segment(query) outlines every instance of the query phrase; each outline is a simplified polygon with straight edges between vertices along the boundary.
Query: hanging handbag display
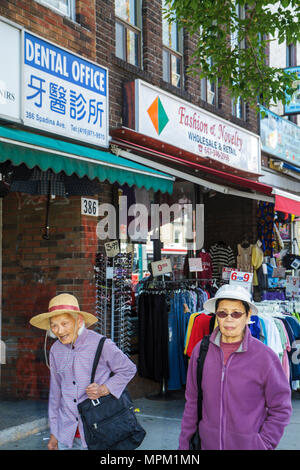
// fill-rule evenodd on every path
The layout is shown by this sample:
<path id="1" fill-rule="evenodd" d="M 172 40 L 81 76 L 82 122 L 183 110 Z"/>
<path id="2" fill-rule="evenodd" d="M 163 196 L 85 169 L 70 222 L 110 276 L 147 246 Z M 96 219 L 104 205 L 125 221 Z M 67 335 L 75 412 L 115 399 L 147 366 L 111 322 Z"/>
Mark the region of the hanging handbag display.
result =
<path id="1" fill-rule="evenodd" d="M 95 400 L 87 399 L 77 405 L 83 423 L 84 435 L 89 450 L 133 450 L 140 446 L 146 434 L 146 432 L 138 422 L 133 407 L 133 403 L 127 390 L 125 389 L 119 399 L 110 394 L 101 397 Z M 91 377 L 91 383 L 93 383 L 96 369 L 99 361 L 104 342 L 106 338 L 104 336 L 100 341 L 95 355 Z"/>
<path id="2" fill-rule="evenodd" d="M 199 424 L 202 418 L 202 388 L 201 384 L 202 380 L 202 375 L 204 363 L 205 358 L 208 350 L 209 344 L 209 336 L 204 336 L 201 342 L 199 354 L 197 361 L 197 374 L 198 396 L 198 416 L 197 427 L 196 431 L 191 438 L 189 444 L 189 450 L 201 450 L 201 441 L 199 433 Z"/>

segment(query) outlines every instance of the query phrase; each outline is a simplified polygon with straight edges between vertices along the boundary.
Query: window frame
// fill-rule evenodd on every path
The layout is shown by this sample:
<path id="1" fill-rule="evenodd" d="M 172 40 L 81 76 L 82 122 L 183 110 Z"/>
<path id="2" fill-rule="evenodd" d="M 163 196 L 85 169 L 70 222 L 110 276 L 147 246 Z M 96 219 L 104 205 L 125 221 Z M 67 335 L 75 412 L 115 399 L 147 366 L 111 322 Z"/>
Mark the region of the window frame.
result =
<path id="1" fill-rule="evenodd" d="M 179 89 L 183 89 L 183 78 L 184 80 L 183 72 L 184 68 L 183 67 L 183 53 L 184 45 L 183 30 L 178 27 L 178 23 L 174 22 L 173 24 L 176 28 L 176 37 L 177 49 L 175 49 L 169 44 L 164 44 L 164 34 L 162 34 L 162 55 L 163 77 L 164 81 Z M 172 57 L 180 60 L 180 74 L 179 78 L 180 82 L 179 86 L 174 84 L 172 80 Z M 165 68 L 164 53 L 168 53 L 168 65 L 167 63 L 168 80 L 165 79 Z M 162 15 L 162 31 L 164 31 L 164 24 L 167 26 L 168 22 Z M 168 5 L 162 0 L 163 7 Z"/>
<path id="2" fill-rule="evenodd" d="M 117 56 L 117 44 L 116 42 L 115 49 L 115 54 L 119 59 L 123 60 L 129 64 L 138 67 L 142 68 L 142 15 L 141 10 L 142 4 L 141 0 L 134 0 L 135 4 L 136 12 L 136 25 L 131 23 L 127 21 L 116 13 L 116 2 L 115 5 L 115 37 L 116 41 L 117 41 L 116 32 L 117 24 L 123 28 L 124 32 L 124 43 L 122 47 L 124 57 Z M 129 61 L 128 44 L 128 32 L 132 32 L 137 35 L 138 39 L 137 64 Z"/>
<path id="3" fill-rule="evenodd" d="M 290 44 L 286 44 L 286 67 L 295 67 L 297 64 L 297 55 L 296 51 L 297 51 L 295 44 L 291 43 Z"/>
<path id="4" fill-rule="evenodd" d="M 62 10 L 54 6 L 51 2 L 51 0 L 35 0 L 37 4 L 38 3 L 54 11 L 54 12 L 67 17 L 74 21 L 75 21 L 76 17 L 76 0 L 67 0 L 68 8 L 68 13 L 63 12 Z"/>
<path id="5" fill-rule="evenodd" d="M 205 77 L 201 79 L 201 99 L 212 106 L 216 108 L 218 107 L 218 78 L 214 81 L 209 80 L 209 79 Z M 208 88 L 209 85 L 214 87 L 214 92 L 213 90 L 214 96 L 214 103 L 209 102 L 208 99 Z M 209 62 L 212 63 L 212 59 L 208 59 Z"/>
<path id="6" fill-rule="evenodd" d="M 239 98 L 232 98 L 231 103 L 231 114 L 238 119 L 245 121 L 247 121 L 247 104 L 242 98 L 238 97 Z M 238 46 L 240 50 L 246 48 L 246 43 L 244 38 L 242 41 L 238 41 L 238 39 L 233 37 L 233 35 L 231 35 L 231 42 L 232 46 Z M 236 10 L 237 14 L 240 19 L 245 19 L 246 15 L 246 8 L 244 4 L 244 6 L 238 5 L 236 5 Z"/>

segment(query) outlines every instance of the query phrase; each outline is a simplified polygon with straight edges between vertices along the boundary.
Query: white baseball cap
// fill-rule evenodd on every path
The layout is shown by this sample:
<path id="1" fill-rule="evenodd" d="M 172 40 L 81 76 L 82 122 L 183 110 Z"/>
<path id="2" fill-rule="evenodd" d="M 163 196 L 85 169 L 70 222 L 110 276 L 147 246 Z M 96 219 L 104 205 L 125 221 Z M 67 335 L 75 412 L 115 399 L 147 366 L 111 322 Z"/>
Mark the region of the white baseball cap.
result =
<path id="1" fill-rule="evenodd" d="M 215 307 L 217 299 L 227 299 L 238 300 L 246 302 L 249 306 L 252 314 L 257 314 L 258 310 L 256 306 L 252 303 L 251 298 L 250 292 L 241 286 L 234 286 L 229 284 L 225 284 L 219 288 L 214 297 L 207 300 L 203 305 L 205 309 L 212 313 L 215 313 Z"/>

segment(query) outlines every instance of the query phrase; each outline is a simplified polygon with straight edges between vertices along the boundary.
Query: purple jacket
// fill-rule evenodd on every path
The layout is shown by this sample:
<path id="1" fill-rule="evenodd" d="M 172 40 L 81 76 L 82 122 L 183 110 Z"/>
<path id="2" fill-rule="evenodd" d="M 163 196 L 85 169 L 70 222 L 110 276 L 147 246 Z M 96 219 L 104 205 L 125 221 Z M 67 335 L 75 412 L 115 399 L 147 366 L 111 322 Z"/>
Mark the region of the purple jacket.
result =
<path id="1" fill-rule="evenodd" d="M 279 359 L 273 350 L 252 336 L 248 327 L 240 347 L 235 353 L 231 354 L 225 366 L 223 362 L 223 352 L 220 346 L 221 333 L 217 327 L 211 335 L 209 349 L 205 360 L 202 379 L 203 401 L 202 419 L 199 426 L 202 450 L 266 450 L 276 448 L 289 421 L 292 412 L 290 387 Z M 186 402 L 183 416 L 179 441 L 179 450 L 189 450 L 189 440 L 195 431 L 197 424 L 197 397 L 198 393 L 196 371 L 200 345 L 200 341 L 193 350 L 188 369 L 186 391 Z"/>
<path id="2" fill-rule="evenodd" d="M 50 350 L 50 359 L 51 373 L 48 411 L 51 434 L 55 436 L 59 442 L 71 448 L 76 430 L 78 425 L 83 447 L 86 447 L 83 426 L 78 410 L 78 404 L 87 398 L 85 390 L 90 383 L 92 367 L 95 354 L 101 335 L 92 330 L 84 328 L 82 334 L 77 338 L 73 350 L 70 345 L 64 345 L 59 340 L 55 341 Z M 108 337 L 105 342 L 95 376 L 95 384 L 106 384 L 111 394 L 118 398 L 136 372 L 136 366 Z M 110 376 L 112 371 L 114 375 Z"/>

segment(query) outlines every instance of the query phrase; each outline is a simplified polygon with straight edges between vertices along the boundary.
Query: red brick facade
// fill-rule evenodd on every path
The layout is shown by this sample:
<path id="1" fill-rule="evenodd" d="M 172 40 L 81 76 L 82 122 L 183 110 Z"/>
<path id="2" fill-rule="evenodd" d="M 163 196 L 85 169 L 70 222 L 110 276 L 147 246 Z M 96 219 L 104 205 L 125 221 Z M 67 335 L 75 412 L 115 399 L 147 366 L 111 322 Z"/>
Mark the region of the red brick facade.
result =
<path id="1" fill-rule="evenodd" d="M 93 265 L 98 246 L 95 227 L 98 219 L 81 216 L 80 197 L 56 198 L 50 205 L 50 240 L 44 240 L 42 236 L 46 214 L 46 198 L 42 196 L 32 196 L 19 193 L 10 193 L 3 201 L 3 219 L 2 338 L 7 345 L 6 365 L 1 367 L 1 396 L 15 398 L 47 399 L 49 374 L 44 362 L 43 343 L 44 339 L 38 330 L 30 327 L 28 321 L 31 316 L 47 310 L 49 300 L 52 296 L 64 291 L 75 293 L 83 310 L 95 312 L 95 289 Z M 109 124 L 112 129 L 122 126 L 123 83 L 138 78 L 142 79 L 252 131 L 257 133 L 257 119 L 254 111 L 249 110 L 246 123 L 231 116 L 231 100 L 225 90 L 219 89 L 218 109 L 200 100 L 201 80 L 184 73 L 184 88 L 180 90 L 162 81 L 162 31 L 161 0 L 145 0 L 142 7 L 143 35 L 142 68 L 137 68 L 115 57 L 115 17 L 113 0 L 76 0 L 76 22 L 67 18 L 33 0 L 8 0 L 0 3 L 0 16 L 20 25 L 43 38 L 108 68 L 109 74 Z M 206 236 L 211 239 L 215 223 L 232 231 L 232 224 L 244 216 L 239 225 L 237 242 L 244 231 L 243 222 L 254 234 L 253 217 L 255 202 L 245 200 L 229 206 L 227 198 L 219 196 L 210 203 L 211 210 L 207 215 Z M 112 185 L 103 182 L 101 194 L 97 195 L 100 202 L 112 202 Z M 184 36 L 184 68 L 188 66 L 194 41 Z M 227 216 L 220 219 L 216 218 L 216 213 L 220 214 L 220 198 Z M 141 395 L 141 389 L 135 389 L 135 395 Z M 146 385 L 153 389 L 153 385 L 145 381 Z M 135 378 L 133 388 L 137 387 Z"/>
<path id="2" fill-rule="evenodd" d="M 81 215 L 80 197 L 56 198 L 50 203 L 50 240 L 43 240 L 46 211 L 46 197 L 26 195 L 19 193 L 11 193 L 3 200 L 3 259 L 2 292 L 3 296 L 2 315 L 2 337 L 6 344 L 6 365 L 2 367 L 2 382 L 1 393 L 5 396 L 21 398 L 47 398 L 49 373 L 45 365 L 43 349 L 44 336 L 42 332 L 30 326 L 29 319 L 34 315 L 47 311 L 50 297 L 62 292 L 71 292 L 78 298 L 81 308 L 86 311 L 95 312 L 95 295 L 94 268 L 95 256 L 99 249 L 96 233 L 97 218 Z M 99 202 L 111 202 L 111 186 L 103 183 L 103 192 L 99 198 Z"/>

